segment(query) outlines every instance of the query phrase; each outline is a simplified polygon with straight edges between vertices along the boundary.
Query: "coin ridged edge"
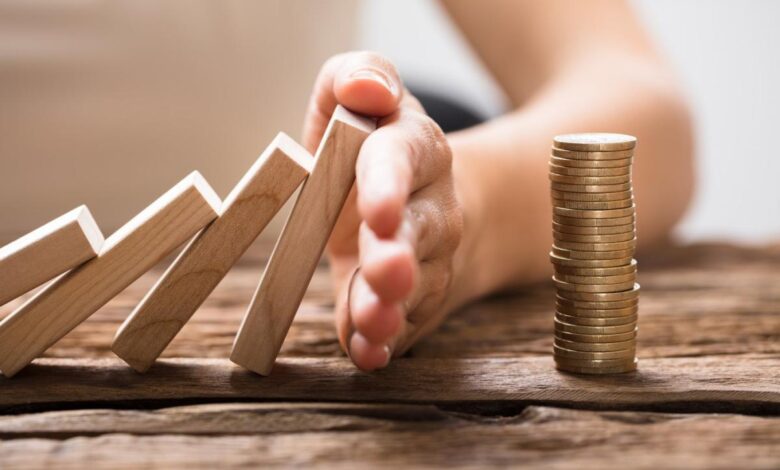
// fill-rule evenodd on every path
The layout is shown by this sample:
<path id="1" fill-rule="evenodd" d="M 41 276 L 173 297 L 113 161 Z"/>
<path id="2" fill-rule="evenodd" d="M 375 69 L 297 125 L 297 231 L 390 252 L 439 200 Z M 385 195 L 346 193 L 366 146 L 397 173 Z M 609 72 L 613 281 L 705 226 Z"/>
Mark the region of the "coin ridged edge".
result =
<path id="1" fill-rule="evenodd" d="M 598 132 L 589 132 L 587 133 L 581 133 L 563 134 L 554 136 L 553 141 L 554 147 L 565 150 L 584 152 L 592 152 L 623 151 L 635 148 L 637 140 L 636 137 L 626 134 Z"/>

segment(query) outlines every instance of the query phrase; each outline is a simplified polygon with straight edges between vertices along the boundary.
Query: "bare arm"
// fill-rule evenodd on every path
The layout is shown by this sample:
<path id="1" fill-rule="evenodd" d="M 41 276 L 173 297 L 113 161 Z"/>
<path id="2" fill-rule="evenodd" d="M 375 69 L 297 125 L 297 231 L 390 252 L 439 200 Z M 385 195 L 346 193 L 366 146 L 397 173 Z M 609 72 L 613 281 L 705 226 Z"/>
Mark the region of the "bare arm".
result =
<path id="1" fill-rule="evenodd" d="M 547 256 L 551 242 L 551 213 L 547 164 L 552 137 L 562 133 L 596 131 L 622 132 L 638 136 L 639 142 L 634 170 L 640 250 L 665 237 L 683 213 L 691 196 L 693 179 L 692 132 L 688 111 L 677 89 L 676 82 L 667 65 L 656 53 L 629 7 L 624 2 L 608 1 L 575 2 L 562 0 L 539 2 L 523 0 L 488 0 L 477 3 L 466 0 L 447 0 L 443 3 L 511 100 L 514 110 L 507 115 L 477 127 L 448 136 L 454 159 L 454 174 L 466 217 L 463 241 L 456 262 L 465 265 L 454 271 L 474 274 L 457 279 L 464 297 L 471 298 L 514 284 L 537 280 L 547 275 L 550 268 Z"/>

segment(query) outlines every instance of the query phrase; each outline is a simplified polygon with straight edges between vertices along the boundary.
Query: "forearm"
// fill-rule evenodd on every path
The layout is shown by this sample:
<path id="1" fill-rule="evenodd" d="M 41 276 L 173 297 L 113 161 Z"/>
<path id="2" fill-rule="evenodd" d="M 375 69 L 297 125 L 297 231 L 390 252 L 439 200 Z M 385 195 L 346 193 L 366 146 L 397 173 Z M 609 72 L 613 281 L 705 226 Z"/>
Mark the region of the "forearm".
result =
<path id="1" fill-rule="evenodd" d="M 549 149 L 554 134 L 593 131 L 623 132 L 637 136 L 639 140 L 635 158 L 633 178 L 637 208 L 637 226 L 640 249 L 665 237 L 684 211 L 692 191 L 692 134 L 687 110 L 664 67 L 654 61 L 615 57 L 599 59 L 595 55 L 589 59 L 569 66 L 544 85 L 528 104 L 509 114 L 480 126 L 448 136 L 453 150 L 456 185 L 465 213 L 465 231 L 457 262 L 462 263 L 464 277 L 455 281 L 462 284 L 463 301 L 517 284 L 541 280 L 550 273 L 548 254 L 551 243 L 551 211 L 548 174 Z"/>

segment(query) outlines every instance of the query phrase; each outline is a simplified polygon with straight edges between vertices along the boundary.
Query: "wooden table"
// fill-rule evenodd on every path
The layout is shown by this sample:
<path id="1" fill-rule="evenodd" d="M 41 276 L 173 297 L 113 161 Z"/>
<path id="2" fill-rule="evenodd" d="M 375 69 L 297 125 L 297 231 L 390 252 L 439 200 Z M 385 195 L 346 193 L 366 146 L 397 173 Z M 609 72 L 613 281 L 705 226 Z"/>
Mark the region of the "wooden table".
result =
<path id="1" fill-rule="evenodd" d="M 671 247 L 639 258 L 643 292 L 640 305 L 639 373 L 608 377 L 573 376 L 555 372 L 551 358 L 553 290 L 547 283 L 481 302 L 454 314 L 439 331 L 381 373 L 365 374 L 356 370 L 340 352 L 332 324 L 332 306 L 326 269 L 318 270 L 283 349 L 283 357 L 270 377 L 263 378 L 239 369 L 226 360 L 236 330 L 260 274 L 262 263 L 250 256 L 228 276 L 166 352 L 166 358 L 145 375 L 135 373 L 110 354 L 109 344 L 117 327 L 159 275 L 159 269 L 143 277 L 14 379 L 0 379 L 0 469 L 46 465 L 59 468 L 145 467 L 206 467 L 284 465 L 353 466 L 357 467 L 529 465 L 574 468 L 672 467 L 780 468 L 780 245 L 748 249 L 724 245 Z M 21 301 L 16 301 L 0 310 L 3 316 Z"/>

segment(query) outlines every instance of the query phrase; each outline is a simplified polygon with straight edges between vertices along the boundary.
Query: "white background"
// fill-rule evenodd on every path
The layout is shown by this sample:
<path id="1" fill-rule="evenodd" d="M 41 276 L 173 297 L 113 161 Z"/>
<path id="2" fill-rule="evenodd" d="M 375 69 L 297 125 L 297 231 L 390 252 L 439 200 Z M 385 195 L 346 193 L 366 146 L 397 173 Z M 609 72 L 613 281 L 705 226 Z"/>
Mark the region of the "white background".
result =
<path id="1" fill-rule="evenodd" d="M 698 176 L 696 196 L 687 216 L 679 228 L 679 234 L 686 239 L 726 239 L 757 242 L 780 237 L 780 160 L 776 146 L 780 147 L 780 4 L 772 0 L 742 2 L 719 0 L 634 0 L 637 13 L 661 48 L 676 67 L 696 116 Z M 457 97 L 486 115 L 497 115 L 504 107 L 503 97 L 447 18 L 432 0 L 369 0 L 363 6 L 359 44 L 362 48 L 377 50 L 393 59 L 407 80 Z"/>

